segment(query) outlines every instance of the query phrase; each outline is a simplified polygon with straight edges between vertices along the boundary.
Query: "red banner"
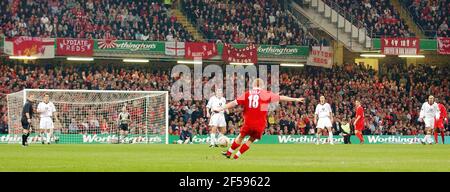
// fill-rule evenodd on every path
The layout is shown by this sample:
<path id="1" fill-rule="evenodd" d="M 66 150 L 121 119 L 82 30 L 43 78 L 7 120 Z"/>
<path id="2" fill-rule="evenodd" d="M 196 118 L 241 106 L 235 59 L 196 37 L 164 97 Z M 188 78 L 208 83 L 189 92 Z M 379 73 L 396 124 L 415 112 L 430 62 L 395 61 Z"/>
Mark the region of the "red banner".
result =
<path id="1" fill-rule="evenodd" d="M 419 54 L 420 46 L 420 42 L 418 38 L 381 38 L 381 48 L 382 54 L 389 55 L 415 55 Z"/>
<path id="2" fill-rule="evenodd" d="M 307 65 L 317 66 L 322 67 L 328 68 L 332 68 L 333 54 L 332 48 L 328 46 L 322 47 L 324 46 L 313 46 L 309 56 L 308 55 L 307 61 Z"/>
<path id="3" fill-rule="evenodd" d="M 94 41 L 93 40 L 81 39 L 75 39 L 57 38 L 57 55 L 62 55 L 83 56 L 92 56 L 93 54 Z"/>
<path id="4" fill-rule="evenodd" d="M 230 44 L 224 44 L 223 49 L 222 59 L 226 62 L 233 63 L 251 63 L 256 64 L 257 62 L 257 47 L 253 44 L 241 49 L 235 48 Z"/>
<path id="5" fill-rule="evenodd" d="M 19 56 L 34 56 L 42 58 L 54 58 L 54 39 L 49 38 L 31 37 L 22 36 L 20 37 L 16 37 L 9 39 L 5 40 L 4 48 L 4 52 L 10 55 Z"/>
<path id="6" fill-rule="evenodd" d="M 185 45 L 185 58 L 188 59 L 208 59 L 218 55 L 218 52 L 217 47 L 215 43 L 208 43 L 190 42 L 186 42 Z"/>
<path id="7" fill-rule="evenodd" d="M 438 54 L 450 54 L 450 37 L 438 37 L 437 40 L 437 50 Z"/>

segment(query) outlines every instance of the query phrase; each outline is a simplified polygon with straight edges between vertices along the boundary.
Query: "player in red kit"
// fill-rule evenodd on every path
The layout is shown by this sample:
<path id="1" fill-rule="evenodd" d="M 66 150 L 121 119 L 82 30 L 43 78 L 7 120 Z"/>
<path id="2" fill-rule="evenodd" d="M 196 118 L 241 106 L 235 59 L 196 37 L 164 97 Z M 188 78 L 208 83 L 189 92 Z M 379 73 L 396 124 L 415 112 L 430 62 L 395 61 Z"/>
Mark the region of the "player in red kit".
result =
<path id="1" fill-rule="evenodd" d="M 355 101 L 356 111 L 356 115 L 354 123 L 355 130 L 355 134 L 358 138 L 360 140 L 360 144 L 362 144 L 364 143 L 364 139 L 362 133 L 362 132 L 364 128 L 364 110 L 359 100 L 357 100 Z"/>
<path id="2" fill-rule="evenodd" d="M 438 142 L 438 135 L 439 131 L 441 133 L 442 143 L 445 144 L 444 126 L 444 122 L 448 124 L 447 113 L 445 106 L 441 103 L 439 103 L 438 106 L 438 108 L 440 112 L 439 119 L 436 119 L 435 121 L 434 134 L 435 143 L 437 144 Z"/>
<path id="3" fill-rule="evenodd" d="M 269 104 L 274 102 L 281 101 L 285 101 L 304 102 L 304 98 L 293 98 L 285 96 L 281 96 L 270 91 L 263 90 L 265 86 L 263 80 L 258 78 L 253 81 L 253 89 L 246 92 L 242 95 L 232 102 L 228 103 L 225 107 L 218 111 L 232 108 L 238 105 L 242 105 L 244 109 L 243 113 L 244 119 L 244 123 L 237 138 L 234 141 L 231 146 L 227 151 L 223 153 L 229 159 L 233 153 L 236 149 L 240 147 L 239 151 L 234 155 L 234 159 L 238 159 L 242 154 L 248 150 L 250 146 L 256 139 L 260 139 L 266 127 L 267 121 L 267 115 Z M 247 142 L 241 145 L 242 141 L 248 135 L 250 137 Z"/>

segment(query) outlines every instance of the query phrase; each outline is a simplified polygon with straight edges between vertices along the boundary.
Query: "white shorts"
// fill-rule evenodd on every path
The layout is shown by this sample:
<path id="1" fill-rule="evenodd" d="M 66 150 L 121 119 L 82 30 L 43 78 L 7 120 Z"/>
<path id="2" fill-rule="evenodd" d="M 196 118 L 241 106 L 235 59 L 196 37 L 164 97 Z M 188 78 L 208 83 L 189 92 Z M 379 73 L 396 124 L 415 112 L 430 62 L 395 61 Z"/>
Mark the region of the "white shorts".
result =
<path id="1" fill-rule="evenodd" d="M 327 128 L 332 128 L 332 124 L 330 118 L 319 118 L 316 128 L 322 129 Z"/>
<path id="2" fill-rule="evenodd" d="M 213 114 L 210 119 L 209 124 L 209 126 L 220 127 L 226 127 L 225 115 L 222 113 L 213 113 Z"/>
<path id="3" fill-rule="evenodd" d="M 424 118 L 423 121 L 424 119 L 425 127 L 428 128 L 434 128 L 435 123 L 435 119 L 433 118 Z"/>
<path id="4" fill-rule="evenodd" d="M 53 121 L 51 117 L 42 117 L 44 118 L 40 118 L 40 129 L 53 129 L 54 127 Z"/>

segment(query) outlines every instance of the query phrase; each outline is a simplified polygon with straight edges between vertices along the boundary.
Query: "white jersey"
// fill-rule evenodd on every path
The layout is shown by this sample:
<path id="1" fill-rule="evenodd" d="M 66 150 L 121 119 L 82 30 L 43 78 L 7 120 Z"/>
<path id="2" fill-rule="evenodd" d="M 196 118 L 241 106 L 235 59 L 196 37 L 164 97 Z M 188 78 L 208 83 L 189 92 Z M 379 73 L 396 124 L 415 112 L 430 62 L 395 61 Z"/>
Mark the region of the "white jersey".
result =
<path id="1" fill-rule="evenodd" d="M 431 119 L 435 119 L 433 118 L 439 119 L 440 113 L 437 103 L 433 103 L 431 106 L 428 102 L 424 102 L 422 106 L 419 117 L 422 118 Z"/>
<path id="2" fill-rule="evenodd" d="M 47 104 L 43 102 L 40 102 L 38 105 L 37 110 L 40 111 L 40 117 L 43 118 L 48 117 L 52 117 L 53 113 L 56 112 L 56 109 L 53 103 L 51 102 L 47 103 Z"/>
<path id="3" fill-rule="evenodd" d="M 212 96 L 209 100 L 206 107 L 211 110 L 212 109 L 214 109 L 220 107 L 225 107 L 226 103 L 226 99 L 223 97 L 219 98 L 215 96 Z M 220 113 L 224 113 L 222 110 Z"/>
<path id="4" fill-rule="evenodd" d="M 332 113 L 332 110 L 329 104 L 327 103 L 323 104 L 319 104 L 317 105 L 315 110 L 315 114 L 318 115 L 319 119 L 322 118 L 331 118 L 330 114 Z"/>

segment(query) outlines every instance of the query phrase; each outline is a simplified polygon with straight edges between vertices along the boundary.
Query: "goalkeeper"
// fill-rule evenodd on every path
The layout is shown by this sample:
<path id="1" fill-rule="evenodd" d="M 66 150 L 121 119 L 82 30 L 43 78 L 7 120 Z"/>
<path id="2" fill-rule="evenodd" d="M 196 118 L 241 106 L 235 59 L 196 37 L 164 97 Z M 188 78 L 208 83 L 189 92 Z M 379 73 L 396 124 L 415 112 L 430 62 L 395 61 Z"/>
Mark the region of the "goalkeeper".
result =
<path id="1" fill-rule="evenodd" d="M 119 140 L 122 144 L 123 143 L 125 142 L 125 138 L 127 137 L 129 129 L 129 124 L 131 120 L 130 119 L 130 115 L 127 111 L 126 107 L 125 105 L 122 109 L 122 111 L 119 115 L 119 125 L 120 133 Z"/>

